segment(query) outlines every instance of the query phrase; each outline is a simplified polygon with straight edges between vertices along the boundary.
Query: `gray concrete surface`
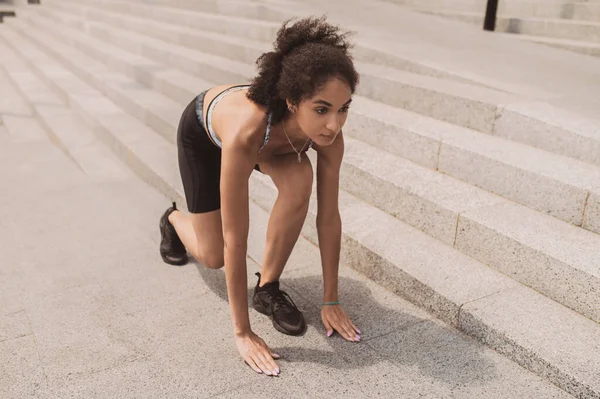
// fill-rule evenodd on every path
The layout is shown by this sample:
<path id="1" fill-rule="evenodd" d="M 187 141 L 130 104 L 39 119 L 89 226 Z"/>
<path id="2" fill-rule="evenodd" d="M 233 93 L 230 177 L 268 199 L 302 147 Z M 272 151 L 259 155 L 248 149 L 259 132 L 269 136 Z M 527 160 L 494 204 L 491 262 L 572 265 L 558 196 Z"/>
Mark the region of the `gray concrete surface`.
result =
<path id="1" fill-rule="evenodd" d="M 169 203 L 162 195 L 136 178 L 98 182 L 89 176 L 45 137 L 0 125 L 0 182 L 4 188 L 0 193 L 0 347 L 0 398 L 219 398 L 256 397 L 391 397 L 470 398 L 481 395 L 491 398 L 533 397 L 564 398 L 571 396 L 505 358 L 347 268 L 340 269 L 340 294 L 347 310 L 363 331 L 363 342 L 351 345 L 336 335 L 328 339 L 318 317 L 321 285 L 318 249 L 302 238 L 298 243 L 282 282 L 307 317 L 309 328 L 304 337 L 289 337 L 276 332 L 266 317 L 250 310 L 252 326 L 282 357 L 280 378 L 271 378 L 253 373 L 239 358 L 232 340 L 223 271 L 211 271 L 196 263 L 177 268 L 162 263 L 158 254 L 158 217 Z M 13 92 L 14 101 L 0 101 L 0 121 L 7 115 L 33 119 L 31 112 Z M 254 235 L 263 235 L 267 213 L 253 206 Z M 248 262 L 249 288 L 255 283 L 252 273 L 259 268 L 252 258 L 261 258 L 259 249 Z"/>

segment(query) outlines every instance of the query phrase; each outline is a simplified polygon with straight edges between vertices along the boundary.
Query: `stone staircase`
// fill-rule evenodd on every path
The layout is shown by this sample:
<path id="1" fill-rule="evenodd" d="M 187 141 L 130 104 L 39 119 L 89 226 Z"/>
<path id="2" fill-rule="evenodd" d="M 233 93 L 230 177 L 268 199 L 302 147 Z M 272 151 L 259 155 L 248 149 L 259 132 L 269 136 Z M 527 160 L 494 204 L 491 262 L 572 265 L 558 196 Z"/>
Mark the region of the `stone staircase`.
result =
<path id="1" fill-rule="evenodd" d="M 512 37 L 537 43 L 565 49 L 589 55 L 600 56 L 600 3 L 594 0 L 582 1 L 560 0 L 543 1 L 539 0 L 505 0 L 498 3 L 498 9 L 496 31 L 507 33 Z M 467 22 L 482 27 L 483 23 L 487 0 L 385 0 L 408 6 L 415 10 L 456 20 Z"/>
<path id="2" fill-rule="evenodd" d="M 387 51 L 359 30 L 355 54 L 362 81 L 344 131 L 346 143 L 340 194 L 340 209 L 344 225 L 342 262 L 500 352 L 578 398 L 600 398 L 600 123 L 552 100 L 523 94 L 523 88 L 511 91 L 504 85 L 398 52 Z M 185 203 L 176 161 L 175 134 L 182 108 L 200 91 L 221 82 L 247 82 L 254 74 L 254 59 L 269 48 L 281 21 L 292 15 L 305 15 L 316 7 L 309 2 L 197 0 L 47 0 L 38 6 L 20 6 L 17 18 L 0 26 L 0 52 L 13 55 L 2 66 L 29 102 L 56 144 L 90 175 L 107 176 L 118 172 L 101 166 L 115 156 L 147 182 L 181 204 Z M 254 173 L 251 179 L 252 203 L 268 211 L 278 194 L 268 177 Z M 316 202 L 312 202 L 303 235 L 317 245 Z M 250 253 L 261 244 L 262 236 L 250 237 Z"/>

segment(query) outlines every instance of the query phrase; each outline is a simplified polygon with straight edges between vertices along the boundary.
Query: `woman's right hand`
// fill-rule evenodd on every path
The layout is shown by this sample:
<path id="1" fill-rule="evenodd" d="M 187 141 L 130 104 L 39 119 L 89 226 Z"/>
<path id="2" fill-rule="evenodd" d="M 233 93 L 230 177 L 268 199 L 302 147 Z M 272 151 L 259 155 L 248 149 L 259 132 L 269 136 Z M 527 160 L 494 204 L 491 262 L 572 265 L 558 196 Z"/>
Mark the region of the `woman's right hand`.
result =
<path id="1" fill-rule="evenodd" d="M 251 331 L 247 333 L 235 336 L 236 343 L 238 350 L 244 361 L 258 373 L 263 373 L 270 375 L 277 376 L 280 371 L 278 366 L 274 359 L 280 359 L 279 355 L 274 353 L 258 335 Z"/>

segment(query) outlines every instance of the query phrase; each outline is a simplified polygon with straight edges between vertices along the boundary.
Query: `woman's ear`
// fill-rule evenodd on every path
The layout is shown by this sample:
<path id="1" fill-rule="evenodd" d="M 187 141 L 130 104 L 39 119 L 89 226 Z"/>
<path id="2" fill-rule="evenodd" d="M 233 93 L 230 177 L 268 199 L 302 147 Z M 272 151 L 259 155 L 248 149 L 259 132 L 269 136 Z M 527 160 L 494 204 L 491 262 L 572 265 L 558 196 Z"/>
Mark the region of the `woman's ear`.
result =
<path id="1" fill-rule="evenodd" d="M 286 100 L 286 104 L 289 112 L 294 114 L 297 108 L 293 103 L 288 100 Z"/>

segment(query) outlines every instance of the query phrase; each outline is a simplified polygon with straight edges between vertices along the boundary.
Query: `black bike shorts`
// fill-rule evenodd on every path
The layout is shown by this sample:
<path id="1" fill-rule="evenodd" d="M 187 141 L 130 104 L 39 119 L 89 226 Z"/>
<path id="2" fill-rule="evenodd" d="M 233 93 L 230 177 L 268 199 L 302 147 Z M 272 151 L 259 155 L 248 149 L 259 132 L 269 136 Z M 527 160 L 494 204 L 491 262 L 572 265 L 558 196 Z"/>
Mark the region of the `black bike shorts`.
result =
<path id="1" fill-rule="evenodd" d="M 177 135 L 177 147 L 179 167 L 189 213 L 205 213 L 220 209 L 220 184 L 221 162 L 221 149 L 211 141 L 204 126 L 202 115 L 198 115 L 197 109 L 201 110 L 206 92 L 202 92 L 186 107 L 180 120 Z M 257 164 L 254 170 L 260 171 Z"/>

